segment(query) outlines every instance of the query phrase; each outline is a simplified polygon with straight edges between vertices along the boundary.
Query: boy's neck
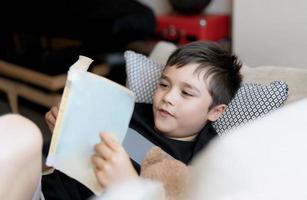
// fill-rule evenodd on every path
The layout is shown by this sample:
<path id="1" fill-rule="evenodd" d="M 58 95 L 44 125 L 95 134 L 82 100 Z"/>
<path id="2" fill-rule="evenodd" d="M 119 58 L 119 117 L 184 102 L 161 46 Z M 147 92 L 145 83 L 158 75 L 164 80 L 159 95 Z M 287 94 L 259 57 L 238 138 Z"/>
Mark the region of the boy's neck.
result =
<path id="1" fill-rule="evenodd" d="M 163 132 L 159 131 L 154 125 L 154 128 L 157 132 L 158 134 L 163 135 L 163 136 L 174 140 L 185 141 L 194 141 L 198 135 L 200 133 L 197 133 L 193 135 L 185 137 L 172 137 L 166 136 Z"/>
<path id="2" fill-rule="evenodd" d="M 199 134 L 195 134 L 190 136 L 184 137 L 171 137 L 165 136 L 167 137 L 174 140 L 185 141 L 194 141 L 198 135 Z"/>

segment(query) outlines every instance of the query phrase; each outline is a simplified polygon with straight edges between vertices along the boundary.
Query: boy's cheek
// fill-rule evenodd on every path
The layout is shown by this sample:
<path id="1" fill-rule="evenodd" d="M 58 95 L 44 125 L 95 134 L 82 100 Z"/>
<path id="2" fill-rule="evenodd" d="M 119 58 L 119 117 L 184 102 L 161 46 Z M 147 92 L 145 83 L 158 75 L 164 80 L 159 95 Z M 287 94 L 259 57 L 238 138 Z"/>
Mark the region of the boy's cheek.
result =
<path id="1" fill-rule="evenodd" d="M 153 97 L 153 103 L 155 99 L 156 99 L 157 93 L 158 92 L 156 88 L 153 93 L 152 99 Z"/>
<path id="2" fill-rule="evenodd" d="M 157 105 L 159 101 L 162 97 L 160 96 L 162 96 L 161 92 L 158 88 L 156 89 L 155 90 L 153 94 L 153 105 Z"/>
<path id="3" fill-rule="evenodd" d="M 153 95 L 152 100 L 153 107 L 155 107 L 157 104 L 158 99 L 157 101 L 158 98 L 158 95 L 156 91 L 155 91 Z"/>

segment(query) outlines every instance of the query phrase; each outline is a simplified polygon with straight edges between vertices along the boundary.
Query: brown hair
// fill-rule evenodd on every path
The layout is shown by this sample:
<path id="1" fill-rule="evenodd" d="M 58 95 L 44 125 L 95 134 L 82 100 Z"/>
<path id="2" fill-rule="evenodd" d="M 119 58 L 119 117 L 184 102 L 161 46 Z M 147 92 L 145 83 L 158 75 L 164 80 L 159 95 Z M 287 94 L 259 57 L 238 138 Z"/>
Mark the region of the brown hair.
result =
<path id="1" fill-rule="evenodd" d="M 242 81 L 242 77 L 240 71 L 242 65 L 235 55 L 231 54 L 216 43 L 212 42 L 200 41 L 195 41 L 197 42 L 192 42 L 180 47 L 171 54 L 166 63 L 166 67 L 174 66 L 178 68 L 194 63 L 199 65 L 196 70 L 196 72 L 200 72 L 204 69 L 208 70 L 207 71 L 204 77 L 204 80 L 209 82 L 208 88 L 213 100 L 209 108 L 210 109 L 217 105 L 222 104 L 228 104 L 234 96 L 238 90 L 240 86 Z"/>

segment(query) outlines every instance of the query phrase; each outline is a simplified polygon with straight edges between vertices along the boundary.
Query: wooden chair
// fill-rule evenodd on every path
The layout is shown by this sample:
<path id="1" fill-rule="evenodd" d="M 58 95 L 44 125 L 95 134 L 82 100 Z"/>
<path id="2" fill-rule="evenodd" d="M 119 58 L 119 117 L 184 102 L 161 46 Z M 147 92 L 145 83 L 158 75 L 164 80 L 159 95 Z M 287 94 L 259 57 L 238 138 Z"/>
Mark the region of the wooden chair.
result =
<path id="1" fill-rule="evenodd" d="M 0 91 L 5 92 L 8 98 L 9 103 L 12 113 L 18 113 L 18 97 L 22 97 L 30 101 L 38 104 L 43 106 L 50 107 L 55 104 L 59 102 L 62 94 L 61 94 L 60 90 L 64 88 L 66 80 L 66 74 L 63 74 L 52 76 L 36 71 L 32 70 L 1 60 L 0 61 Z M 107 65 L 100 64 L 92 67 L 92 72 L 103 76 L 107 75 L 110 69 Z"/>

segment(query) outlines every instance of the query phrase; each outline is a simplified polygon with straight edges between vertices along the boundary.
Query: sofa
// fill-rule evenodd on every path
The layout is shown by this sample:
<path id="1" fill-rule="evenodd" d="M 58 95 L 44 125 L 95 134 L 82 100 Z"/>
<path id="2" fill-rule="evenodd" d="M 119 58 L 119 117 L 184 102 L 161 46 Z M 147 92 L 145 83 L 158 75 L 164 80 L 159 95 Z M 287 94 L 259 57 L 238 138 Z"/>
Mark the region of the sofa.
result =
<path id="1" fill-rule="evenodd" d="M 42 165 L 42 156 L 41 152 L 42 146 L 42 137 L 41 132 L 37 126 L 30 120 L 18 114 L 7 114 L 0 117 L 0 144 L 1 148 L 0 165 L 0 199 L 13 200 L 39 200 L 41 195 L 40 190 L 40 184 Z"/>
<path id="2" fill-rule="evenodd" d="M 38 182 L 41 168 L 40 164 L 41 160 L 41 143 L 40 132 L 33 123 L 17 115 L 18 116 L 9 117 L 3 116 L 0 121 L 0 125 L 3 126 L 3 133 L 11 127 L 17 127 L 14 134 L 22 139 L 19 148 L 18 154 L 14 154 L 13 150 L 15 146 L 7 146 L 9 155 L 7 158 L 11 157 L 13 158 L 17 156 L 21 153 L 24 153 L 24 157 L 27 161 L 32 160 L 33 162 L 26 162 L 29 166 L 28 176 L 24 176 L 24 173 L 21 177 L 25 179 L 19 179 L 20 182 L 10 184 L 10 187 L 14 187 L 21 192 L 16 195 L 26 195 L 29 197 L 36 191 L 36 187 Z M 285 104 L 291 104 L 307 97 L 307 90 L 305 86 L 307 83 L 307 70 L 291 68 L 280 68 L 276 66 L 261 66 L 253 68 L 244 65 L 242 71 L 244 83 L 257 83 L 266 84 L 275 80 L 282 80 L 288 84 L 289 94 L 288 99 Z M 168 56 L 177 46 L 173 44 L 165 41 L 160 41 L 155 47 L 149 56 L 149 58 L 163 65 L 165 63 Z M 22 168 L 22 160 L 18 163 L 14 165 L 14 168 L 10 168 L 4 160 L 2 160 L 3 165 L 6 165 L 6 169 L 13 172 L 4 173 L 3 176 L 7 177 L 7 180 L 11 180 L 11 175 L 21 173 L 17 169 Z M 14 193 L 7 192 L 9 191 L 7 182 L 3 182 L 3 186 L 0 190 L 0 197 L 8 197 Z M 21 134 L 28 134 L 29 138 L 33 138 L 32 143 L 27 143 L 26 137 L 21 137 Z M 154 191 L 161 191 L 161 186 L 153 183 Z M 141 184 L 137 183 L 135 185 L 142 188 L 146 184 L 142 182 Z M 36 146 L 30 151 L 27 145 L 31 145 L 32 144 Z M 25 131 L 24 126 L 30 128 L 30 132 Z M 291 123 L 294 127 L 295 118 L 293 118 Z M 274 124 L 273 126 L 278 126 L 277 122 L 273 120 Z M 291 111 L 293 116 L 295 116 L 295 111 Z M 12 199 L 18 199 L 18 197 L 12 196 Z M 20 126 L 15 126 L 11 124 L 20 124 Z M 114 190 L 118 196 L 118 189 Z M 151 187 L 149 183 L 148 187 L 149 191 Z M 126 195 L 123 191 L 120 195 Z M 112 194 L 108 194 L 110 198 L 112 198 Z M 26 179 L 28 183 L 24 184 Z M 224 137 L 228 138 L 228 134 Z M 29 184 L 29 180 L 33 181 Z M 273 138 L 270 139 L 273 143 Z M 129 192 L 131 189 L 125 191 Z M 304 105 L 302 109 L 305 109 Z M 287 114 L 283 114 L 284 117 Z"/>
<path id="3" fill-rule="evenodd" d="M 263 116 L 231 130 L 227 134 L 222 137 L 218 137 L 209 145 L 207 149 L 199 154 L 192 162 L 191 175 L 188 180 L 188 188 L 184 192 L 185 194 L 180 198 L 181 200 L 192 199 L 203 199 L 206 197 L 211 200 L 230 199 L 259 199 L 263 200 L 274 199 L 307 199 L 305 189 L 307 173 L 305 172 L 306 162 L 304 154 L 306 148 L 304 144 L 306 137 L 304 126 L 307 122 L 304 116 L 307 110 L 307 90 L 305 86 L 307 83 L 307 70 L 288 67 L 268 66 L 250 67 L 244 64 L 242 68 L 243 79 L 244 83 L 256 83 L 264 85 L 276 80 L 283 80 L 288 86 L 288 98 L 281 107 Z M 122 198 L 134 200 L 149 199 L 165 199 L 164 192 L 158 183 L 142 179 L 131 182 L 122 184 L 110 190 L 101 197 L 96 198 L 95 200 L 105 199 L 109 200 Z M 162 64 L 165 64 L 167 57 L 176 47 L 175 45 L 167 42 L 159 42 L 148 57 Z"/>

